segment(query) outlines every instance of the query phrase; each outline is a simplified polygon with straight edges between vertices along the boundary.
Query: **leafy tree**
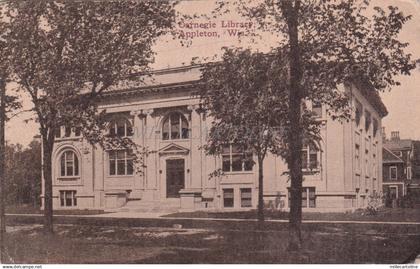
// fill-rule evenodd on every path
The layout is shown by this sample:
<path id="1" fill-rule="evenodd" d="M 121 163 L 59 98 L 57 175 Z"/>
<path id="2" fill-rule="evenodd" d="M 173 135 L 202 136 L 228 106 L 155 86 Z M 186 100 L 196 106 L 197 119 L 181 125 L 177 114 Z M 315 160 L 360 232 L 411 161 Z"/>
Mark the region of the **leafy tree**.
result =
<path id="1" fill-rule="evenodd" d="M 7 3 L 8 26 L 10 31 L 7 45 L 11 48 L 10 65 L 14 80 L 18 83 L 19 89 L 31 97 L 42 140 L 43 154 L 43 172 L 45 188 L 44 198 L 45 232 L 53 233 L 52 216 L 52 187 L 51 160 L 56 130 L 62 126 L 82 127 L 83 135 L 93 143 L 99 142 L 98 135 L 103 127 L 101 113 L 98 117 L 96 102 L 105 91 L 136 79 L 139 72 L 146 72 L 148 64 L 153 60 L 152 46 L 156 38 L 169 31 L 174 23 L 174 1 L 103 1 L 29 0 L 25 1 L 13 0 Z"/>
<path id="2" fill-rule="evenodd" d="M 39 206 L 39 200 L 41 192 L 41 145 L 39 141 L 33 140 L 26 149 L 19 144 L 6 146 L 6 176 L 7 174 L 6 187 L 7 193 L 6 200 L 8 205 L 19 204 L 30 204 L 35 207 Z"/>
<path id="3" fill-rule="evenodd" d="M 243 152 L 242 160 L 245 164 L 250 161 L 249 152 L 256 156 L 258 167 L 258 221 L 264 221 L 263 180 L 263 163 L 268 152 L 273 152 L 281 156 L 284 154 L 284 128 L 287 124 L 288 99 L 288 93 L 284 83 L 287 79 L 287 69 L 283 57 L 276 57 L 281 51 L 275 51 L 269 54 L 238 49 L 226 49 L 220 62 L 206 64 L 203 69 L 200 93 L 203 105 L 213 120 L 205 150 L 210 154 L 220 154 L 226 146 L 231 145 L 238 148 Z M 305 110 L 306 115 L 305 120 L 306 130 L 316 130 L 317 122 L 313 121 L 310 112 Z M 306 137 L 316 137 L 318 133 L 307 132 Z M 216 175 L 220 175 L 220 170 L 217 170 Z"/>
<path id="4" fill-rule="evenodd" d="M 404 51 L 408 44 L 399 41 L 398 35 L 404 25 L 410 18 L 399 11 L 397 7 L 389 6 L 387 11 L 375 6 L 373 15 L 368 17 L 369 0 L 315 0 L 311 1 L 291 0 L 263 0 L 258 2 L 245 0 L 234 1 L 240 12 L 249 18 L 256 21 L 261 29 L 279 37 L 278 47 L 285 52 L 278 57 L 286 56 L 289 73 L 286 84 L 288 93 L 288 122 L 286 143 L 288 155 L 286 159 L 290 173 L 291 184 L 290 229 L 289 249 L 299 249 L 301 244 L 301 235 L 300 228 L 302 216 L 302 175 L 301 152 L 304 127 L 302 117 L 302 103 L 307 100 L 326 105 L 332 118 L 349 119 L 349 103 L 345 92 L 338 90 L 340 84 L 355 83 L 370 95 L 377 95 L 377 91 L 388 89 L 398 84 L 397 75 L 409 75 L 415 64 L 410 55 Z M 229 6 L 224 1 L 218 8 L 218 12 Z"/>
<path id="5" fill-rule="evenodd" d="M 4 243 L 5 225 L 5 195 L 6 197 L 5 184 L 6 177 L 5 164 L 5 125 L 10 113 L 15 110 L 21 108 L 21 104 L 16 96 L 12 96 L 6 93 L 6 85 L 9 78 L 8 57 L 9 53 L 7 43 L 7 28 L 5 27 L 5 23 L 2 16 L 0 16 L 0 263 L 4 260 L 4 248 L 3 241 Z M 0 15 L 1 15 L 1 7 L 0 5 Z"/>

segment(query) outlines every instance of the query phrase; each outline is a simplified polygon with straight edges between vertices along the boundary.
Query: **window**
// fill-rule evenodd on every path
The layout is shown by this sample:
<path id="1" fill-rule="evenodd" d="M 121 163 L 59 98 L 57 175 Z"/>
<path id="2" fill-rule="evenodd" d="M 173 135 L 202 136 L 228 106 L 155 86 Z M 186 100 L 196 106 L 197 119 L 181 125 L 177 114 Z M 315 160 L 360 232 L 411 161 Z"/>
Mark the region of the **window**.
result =
<path id="1" fill-rule="evenodd" d="M 60 191 L 60 205 L 63 207 L 70 207 L 77 206 L 77 204 L 76 191 L 72 190 L 68 191 Z"/>
<path id="2" fill-rule="evenodd" d="M 389 195 L 391 199 L 398 199 L 398 187 L 396 186 L 390 186 L 389 189 Z"/>
<path id="3" fill-rule="evenodd" d="M 365 110 L 365 130 L 368 131 L 370 127 L 371 123 L 371 113 L 369 111 Z"/>
<path id="4" fill-rule="evenodd" d="M 312 145 L 304 145 L 303 149 L 302 150 L 302 169 L 311 170 L 316 169 L 319 167 L 318 156 L 318 150 Z"/>
<path id="5" fill-rule="evenodd" d="M 377 177 L 377 171 L 376 166 L 377 168 L 376 163 L 376 154 L 373 154 L 372 170 L 372 175 L 375 180 Z"/>
<path id="6" fill-rule="evenodd" d="M 242 188 L 240 189 L 241 195 L 241 207 L 252 207 L 252 189 L 250 188 Z"/>
<path id="7" fill-rule="evenodd" d="M 55 130 L 55 137 L 57 138 L 61 138 L 61 127 L 57 127 Z"/>
<path id="8" fill-rule="evenodd" d="M 115 150 L 109 152 L 109 175 L 113 176 L 118 175 L 133 175 L 133 160 L 132 151 L 126 150 Z"/>
<path id="9" fill-rule="evenodd" d="M 372 175 L 373 179 L 377 179 L 378 178 L 377 163 L 378 163 L 377 156 L 377 148 L 376 144 L 373 144 L 372 149 Z"/>
<path id="10" fill-rule="evenodd" d="M 392 166 L 391 168 L 390 166 L 390 179 L 393 180 L 397 180 L 397 168 L 396 166 Z"/>
<path id="11" fill-rule="evenodd" d="M 360 172 L 360 146 L 359 144 L 355 144 L 355 157 L 356 171 Z"/>
<path id="12" fill-rule="evenodd" d="M 80 137 L 82 132 L 80 131 L 82 130 L 81 127 L 72 128 L 71 126 L 63 126 L 65 127 L 60 127 L 56 128 L 55 133 L 55 137 L 58 138 L 67 138 L 72 137 L 72 133 L 74 136 L 75 137 Z M 62 128 L 64 131 L 64 133 L 62 133 Z"/>
<path id="13" fill-rule="evenodd" d="M 126 119 L 124 118 L 120 118 L 122 119 L 115 120 L 110 122 L 109 128 L 109 132 L 110 136 L 126 137 L 131 136 L 133 135 L 133 131 L 131 123 Z"/>
<path id="14" fill-rule="evenodd" d="M 234 190 L 232 189 L 223 189 L 223 206 L 226 207 L 233 207 L 234 205 Z"/>
<path id="15" fill-rule="evenodd" d="M 66 126 L 64 128 L 64 137 L 70 137 L 71 135 L 71 130 L 72 132 L 71 127 L 67 126 Z"/>
<path id="16" fill-rule="evenodd" d="M 188 121 L 186 119 L 181 113 L 172 113 L 164 120 L 162 128 L 162 139 L 165 140 L 184 139 L 188 139 L 189 137 Z"/>
<path id="17" fill-rule="evenodd" d="M 316 115 L 314 116 L 318 118 L 322 117 L 322 104 L 318 102 L 313 102 L 312 107 L 312 112 Z"/>
<path id="18" fill-rule="evenodd" d="M 222 152 L 222 171 L 226 172 L 245 171 L 252 171 L 253 165 L 252 153 L 244 153 L 240 150 L 238 146 L 232 145 L 228 145 L 230 146 L 224 146 Z"/>
<path id="19" fill-rule="evenodd" d="M 303 187 L 302 190 L 302 208 L 315 208 L 316 206 L 316 202 L 315 187 Z M 291 200 L 291 195 L 290 188 L 288 192 L 289 202 L 289 206 L 290 208 Z"/>
<path id="20" fill-rule="evenodd" d="M 356 125 L 359 126 L 361 117 L 363 113 L 363 107 L 361 103 L 357 100 L 355 100 L 355 117 Z"/>
<path id="21" fill-rule="evenodd" d="M 82 131 L 81 133 L 81 127 L 76 127 L 75 130 L 75 136 L 77 137 L 81 136 Z"/>
<path id="22" fill-rule="evenodd" d="M 367 138 L 365 141 L 365 174 L 368 178 L 370 175 L 371 169 L 369 159 L 369 146 L 370 142 Z"/>
<path id="23" fill-rule="evenodd" d="M 60 173 L 61 177 L 71 177 L 78 176 L 79 174 L 79 167 L 78 158 L 74 151 L 70 150 L 66 150 L 68 151 L 63 152 L 60 159 Z"/>
<path id="24" fill-rule="evenodd" d="M 412 179 L 412 168 L 411 167 L 407 167 L 407 179 Z"/>
<path id="25" fill-rule="evenodd" d="M 378 129 L 379 125 L 378 124 L 378 120 L 375 118 L 373 118 L 373 137 L 377 137 L 376 136 Z"/>

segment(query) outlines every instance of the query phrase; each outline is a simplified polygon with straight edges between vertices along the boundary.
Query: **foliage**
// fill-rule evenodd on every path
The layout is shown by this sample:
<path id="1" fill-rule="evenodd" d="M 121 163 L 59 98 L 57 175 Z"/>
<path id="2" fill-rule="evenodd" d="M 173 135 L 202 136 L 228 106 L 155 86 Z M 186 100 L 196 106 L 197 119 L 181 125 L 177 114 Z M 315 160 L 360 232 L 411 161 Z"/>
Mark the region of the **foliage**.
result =
<path id="1" fill-rule="evenodd" d="M 219 62 L 206 64 L 203 70 L 201 79 L 200 94 L 203 107 L 212 119 L 212 123 L 205 148 L 208 154 L 220 154 L 224 146 L 232 144 L 239 148 L 244 153 L 243 158 L 247 158 L 245 152 L 250 152 L 257 158 L 259 171 L 259 214 L 263 212 L 263 199 L 262 195 L 263 185 L 263 172 L 262 168 L 264 159 L 268 151 L 273 152 L 286 158 L 287 153 L 284 149 L 285 138 L 284 134 L 287 127 L 288 95 L 286 84 L 288 74 L 287 69 L 286 58 L 281 56 L 282 51 L 274 51 L 268 54 L 246 50 L 225 48 L 222 60 Z M 317 138 L 317 126 L 319 122 L 315 121 L 312 113 L 305 109 L 304 120 L 306 137 Z M 212 175 L 220 175 L 218 170 Z"/>
<path id="2" fill-rule="evenodd" d="M 253 52 L 248 49 L 234 49 L 224 48 L 223 59 L 219 62 L 206 64 L 202 73 L 200 91 L 203 108 L 207 110 L 209 116 L 213 119 L 206 147 L 208 154 L 219 154 L 225 144 L 233 143 L 245 151 L 250 150 L 257 156 L 264 156 L 268 149 L 286 158 L 284 139 L 285 129 L 287 125 L 288 94 L 285 82 L 287 78 L 287 59 L 281 55 L 282 51 L 274 51 L 270 53 Z M 317 141 L 319 137 L 317 127 L 320 123 L 314 120 L 313 114 L 303 105 L 305 109 L 304 119 L 305 129 L 305 137 L 311 141 Z"/>
<path id="3" fill-rule="evenodd" d="M 33 140 L 26 149 L 19 144 L 6 145 L 6 179 L 5 183 L 6 187 L 6 201 L 8 205 L 21 204 L 30 204 L 35 207 L 40 206 L 41 182 L 41 145 L 39 141 Z"/>
<path id="4" fill-rule="evenodd" d="M 409 75 L 411 70 L 415 68 L 415 62 L 404 50 L 409 44 L 400 41 L 398 35 L 404 24 L 411 18 L 402 13 L 395 7 L 389 6 L 387 11 L 377 7 L 374 8 L 374 15 L 367 17 L 366 11 L 370 3 L 370 0 L 316 0 L 312 1 L 290 0 L 264 0 L 258 1 L 238 0 L 234 2 L 241 13 L 250 19 L 256 21 L 259 28 L 278 37 L 278 47 L 290 61 L 287 62 L 289 73 L 286 84 L 289 95 L 289 124 L 286 147 L 289 155 L 287 162 L 291 176 L 291 248 L 299 248 L 298 237 L 301 242 L 300 225 L 302 217 L 301 204 L 302 173 L 300 152 L 303 138 L 300 134 L 303 132 L 301 102 L 307 100 L 326 105 L 328 112 L 332 118 L 349 120 L 351 115 L 349 96 L 342 86 L 350 83 L 355 84 L 364 95 L 378 98 L 377 91 L 384 90 L 400 84 L 396 77 L 398 75 Z M 231 6 L 224 1 L 219 1 L 220 4 L 216 11 L 223 14 Z"/>
<path id="5" fill-rule="evenodd" d="M 62 126 L 81 127 L 84 137 L 92 143 L 109 142 L 101 133 L 106 124 L 103 120 L 105 111 L 98 114 L 97 107 L 98 98 L 105 92 L 131 83 L 139 78 L 139 72 L 147 72 L 149 63 L 154 60 L 151 48 L 157 38 L 170 30 L 174 22 L 175 13 L 173 8 L 176 2 L 166 1 L 107 1 L 103 2 L 89 1 L 47 0 L 30 0 L 26 1 L 15 0 L 6 2 L 5 11 L 8 23 L 7 45 L 10 50 L 10 71 L 20 90 L 30 95 L 36 118 L 39 123 L 44 155 L 45 202 L 46 230 L 52 232 L 52 189 L 51 158 L 56 130 Z M 134 145 L 127 141 L 119 146 Z"/>
<path id="6" fill-rule="evenodd" d="M 365 210 L 365 214 L 368 215 L 377 215 L 381 207 L 382 208 L 384 206 L 383 197 L 382 193 L 374 192 L 368 196 L 368 204 Z"/>

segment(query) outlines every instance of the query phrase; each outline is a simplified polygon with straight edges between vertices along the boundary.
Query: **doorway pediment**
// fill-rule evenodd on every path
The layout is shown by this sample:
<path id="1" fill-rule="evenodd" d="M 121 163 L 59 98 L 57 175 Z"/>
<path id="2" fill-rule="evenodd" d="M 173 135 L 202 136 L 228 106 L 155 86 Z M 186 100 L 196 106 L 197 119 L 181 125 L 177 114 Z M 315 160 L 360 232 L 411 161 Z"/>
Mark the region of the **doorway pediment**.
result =
<path id="1" fill-rule="evenodd" d="M 178 155 L 180 154 L 185 155 L 189 153 L 189 149 L 173 143 L 170 144 L 160 149 L 159 152 L 160 155 Z"/>

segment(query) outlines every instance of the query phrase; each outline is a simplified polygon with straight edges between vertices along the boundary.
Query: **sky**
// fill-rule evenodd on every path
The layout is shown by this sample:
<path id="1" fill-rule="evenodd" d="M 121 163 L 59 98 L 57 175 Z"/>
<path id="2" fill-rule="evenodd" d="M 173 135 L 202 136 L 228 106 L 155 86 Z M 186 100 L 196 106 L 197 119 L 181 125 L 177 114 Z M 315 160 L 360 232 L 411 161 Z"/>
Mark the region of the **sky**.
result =
<path id="1" fill-rule="evenodd" d="M 238 23 L 236 29 L 242 31 L 248 27 L 252 29 L 253 25 L 249 25 L 249 22 L 235 14 L 229 14 L 217 19 L 192 19 L 185 22 L 190 23 L 206 23 L 209 28 L 205 30 L 207 36 L 197 37 L 192 38 L 190 44 L 183 46 L 180 42 L 169 37 L 160 38 L 154 47 L 156 61 L 150 66 L 154 69 L 158 69 L 188 65 L 194 57 L 203 58 L 221 54 L 222 46 L 257 46 L 261 51 L 265 51 L 276 41 L 272 36 L 264 35 L 262 39 L 252 42 L 250 38 L 238 39 L 234 32 L 226 30 L 227 23 Z M 389 112 L 382 122 L 389 137 L 391 131 L 399 131 L 401 138 L 420 139 L 420 68 L 416 68 L 411 75 L 399 78 L 402 85 L 380 94 Z M 406 52 L 412 53 L 414 59 L 420 59 L 420 0 L 373 0 L 371 5 L 385 7 L 391 5 L 396 6 L 407 15 L 413 15 L 412 19 L 405 24 L 400 36 L 400 40 L 411 43 Z M 6 138 L 8 143 L 28 145 L 35 135 L 39 133 L 37 123 L 29 119 L 33 117 L 30 113 L 20 113 L 8 122 L 6 128 Z M 214 6 L 214 0 L 190 1 L 183 1 L 177 8 L 180 13 L 189 14 L 196 12 L 210 13 Z M 192 35 L 194 31 L 188 30 L 185 25 L 178 23 L 178 30 L 183 30 L 185 35 Z M 30 99 L 24 95 L 23 100 L 24 109 L 31 108 Z M 8 86 L 13 89 L 13 84 Z"/>

